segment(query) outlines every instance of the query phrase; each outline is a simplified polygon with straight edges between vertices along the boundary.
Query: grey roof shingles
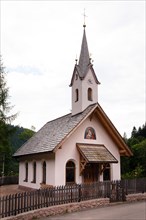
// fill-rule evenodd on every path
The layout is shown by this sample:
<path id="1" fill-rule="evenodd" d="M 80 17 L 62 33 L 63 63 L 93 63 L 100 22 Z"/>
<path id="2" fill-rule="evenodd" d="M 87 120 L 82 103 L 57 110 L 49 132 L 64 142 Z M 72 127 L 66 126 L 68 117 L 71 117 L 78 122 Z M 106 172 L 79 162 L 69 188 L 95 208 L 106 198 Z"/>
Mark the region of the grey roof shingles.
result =
<path id="1" fill-rule="evenodd" d="M 86 108 L 83 112 L 73 116 L 72 115 L 71 113 L 64 116 L 48 122 L 33 136 L 15 152 L 13 156 L 16 157 L 22 156 L 25 155 L 35 154 L 42 153 L 46 152 L 53 151 L 55 148 L 76 126 L 93 110 L 96 105 L 97 104 L 93 104 Z"/>

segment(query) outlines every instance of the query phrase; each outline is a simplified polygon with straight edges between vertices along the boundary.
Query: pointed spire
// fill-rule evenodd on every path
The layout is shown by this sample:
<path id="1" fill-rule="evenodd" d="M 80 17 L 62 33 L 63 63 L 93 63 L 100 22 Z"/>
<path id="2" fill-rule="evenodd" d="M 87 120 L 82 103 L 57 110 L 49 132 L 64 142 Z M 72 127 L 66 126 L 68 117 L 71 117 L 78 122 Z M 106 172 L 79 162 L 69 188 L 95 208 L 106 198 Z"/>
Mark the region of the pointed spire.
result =
<path id="1" fill-rule="evenodd" d="M 80 69 L 81 75 L 81 77 L 84 77 L 86 74 L 87 69 L 90 62 L 90 58 L 88 49 L 88 45 L 87 42 L 85 29 L 86 25 L 84 23 L 83 28 L 84 26 L 83 36 L 80 55 L 79 61 L 79 65 L 78 63 Z"/>

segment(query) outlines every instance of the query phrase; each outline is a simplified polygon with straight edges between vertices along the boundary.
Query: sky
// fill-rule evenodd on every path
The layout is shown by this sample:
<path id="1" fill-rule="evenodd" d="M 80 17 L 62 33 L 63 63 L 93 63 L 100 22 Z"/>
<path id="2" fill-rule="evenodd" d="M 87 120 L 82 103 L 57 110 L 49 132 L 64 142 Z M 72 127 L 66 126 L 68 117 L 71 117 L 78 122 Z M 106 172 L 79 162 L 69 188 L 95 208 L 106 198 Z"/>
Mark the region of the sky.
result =
<path id="1" fill-rule="evenodd" d="M 6 79 L 10 97 L 9 102 L 14 106 L 10 113 L 19 113 L 13 124 L 28 128 L 35 127 L 36 131 L 49 121 L 71 112 L 71 89 L 69 86 L 73 72 L 76 58 L 79 58 L 83 33 L 84 11 L 85 10 L 86 33 L 89 51 L 93 60 L 93 67 L 100 82 L 98 100 L 103 109 L 123 137 L 124 131 L 129 138 L 134 125 L 137 128 L 145 123 L 146 106 L 145 73 L 145 5 L 146 1 L 137 0 L 121 1 L 117 0 L 113 1 L 42 1 L 23 1 L 1 0 L 1 18 L 0 53 L 2 56 L 3 64 L 6 68 L 7 74 Z"/>

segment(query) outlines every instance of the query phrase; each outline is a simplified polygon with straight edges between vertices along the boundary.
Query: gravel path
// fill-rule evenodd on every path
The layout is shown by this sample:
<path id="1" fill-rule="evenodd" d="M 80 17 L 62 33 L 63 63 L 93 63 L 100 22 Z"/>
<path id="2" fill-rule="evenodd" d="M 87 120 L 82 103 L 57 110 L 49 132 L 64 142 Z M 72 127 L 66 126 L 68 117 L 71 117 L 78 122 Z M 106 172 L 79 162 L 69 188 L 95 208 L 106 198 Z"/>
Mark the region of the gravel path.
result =
<path id="1" fill-rule="evenodd" d="M 12 184 L 14 185 L 8 185 L 0 186 L 0 197 L 3 196 L 4 196 L 8 195 L 22 192 L 26 191 L 28 190 L 19 189 L 18 185 Z"/>

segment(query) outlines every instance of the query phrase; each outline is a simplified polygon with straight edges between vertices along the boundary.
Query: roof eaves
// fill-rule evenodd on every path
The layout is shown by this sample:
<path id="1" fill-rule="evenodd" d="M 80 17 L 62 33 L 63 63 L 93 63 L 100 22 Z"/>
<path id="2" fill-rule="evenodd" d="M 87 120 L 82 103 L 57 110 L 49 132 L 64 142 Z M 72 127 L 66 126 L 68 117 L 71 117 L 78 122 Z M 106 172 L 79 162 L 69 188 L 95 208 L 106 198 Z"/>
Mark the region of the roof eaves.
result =
<path id="1" fill-rule="evenodd" d="M 111 129 L 108 130 L 113 133 L 113 135 L 114 139 L 118 138 L 117 139 L 120 144 L 120 146 L 126 150 L 126 154 L 128 154 L 125 156 L 132 156 L 133 154 L 131 150 L 129 148 L 124 141 L 122 137 L 111 121 L 104 111 L 103 110 L 101 106 L 100 106 L 98 102 L 98 111 L 99 109 L 98 116 L 99 116 L 103 118 L 105 122 L 106 125 L 107 123 L 107 127 Z M 100 116 L 99 114 L 100 112 Z"/>
<path id="2" fill-rule="evenodd" d="M 46 149 L 39 149 L 39 151 L 35 151 L 33 149 L 30 153 L 26 152 L 24 154 L 23 148 L 29 144 L 30 141 L 30 144 L 32 140 L 33 142 L 34 138 L 35 140 L 39 132 L 41 132 L 47 125 L 48 124 L 59 119 L 66 117 L 72 114 L 70 113 L 68 114 L 67 114 L 63 116 L 59 117 L 48 122 L 37 132 L 28 140 L 13 154 L 13 157 L 19 157 L 25 155 L 36 154 L 45 152 L 49 152 L 53 151 L 53 147 L 52 150 L 50 147 L 50 150 Z"/>
<path id="3" fill-rule="evenodd" d="M 69 138 L 74 132 L 84 121 L 96 108 L 97 107 L 97 103 L 92 105 L 95 106 L 84 116 L 83 117 L 70 131 L 69 133 L 65 135 L 65 136 L 57 145 L 54 149 L 53 152 L 56 152 L 61 145 L 68 139 L 66 138 Z M 90 106 L 88 107 L 83 111 L 85 111 L 90 107 L 92 106 Z M 72 117 L 74 117 L 73 115 Z"/>
<path id="4" fill-rule="evenodd" d="M 86 154 L 85 156 L 79 146 L 79 143 L 76 143 L 76 146 L 82 156 L 86 161 L 88 163 L 89 162 L 86 156 Z"/>
<path id="5" fill-rule="evenodd" d="M 93 76 L 97 84 L 101 84 L 98 80 L 94 70 L 93 67 L 92 63 L 90 66 L 90 67 L 93 74 Z"/>
<path id="6" fill-rule="evenodd" d="M 71 80 L 71 82 L 69 86 L 71 87 L 73 85 L 73 81 L 75 76 L 76 71 L 78 74 L 80 79 L 81 79 L 82 81 L 83 77 L 81 77 L 81 72 L 80 74 L 79 66 L 76 64 L 74 68 Z"/>
<path id="7" fill-rule="evenodd" d="M 71 87 L 73 84 L 74 76 L 75 78 L 76 65 L 75 65 L 72 76 L 71 81 L 69 86 Z"/>
<path id="8" fill-rule="evenodd" d="M 17 156 L 12 155 L 12 157 L 18 158 L 18 159 L 23 157 L 24 159 L 25 155 L 27 157 L 28 156 L 37 155 L 35 156 L 40 155 L 46 153 L 53 153 L 53 149 L 52 151 L 45 150 L 47 151 L 38 152 L 34 153 L 35 152 L 30 153 L 26 153 L 22 155 L 23 154 L 19 155 L 15 155 Z"/>
<path id="9" fill-rule="evenodd" d="M 111 163 L 118 163 L 118 161 L 114 156 L 107 148 L 107 146 L 106 148 L 104 144 L 93 144 L 81 143 L 77 143 L 76 145 L 79 150 L 79 151 L 88 163 L 89 162 L 90 162 L 88 158 L 87 158 L 85 153 L 84 155 L 84 153 L 81 148 L 83 148 L 80 146 L 84 146 L 87 147 L 85 146 L 89 147 L 90 150 L 90 146 L 95 147 L 99 147 L 97 146 L 104 148 L 105 148 L 106 151 L 111 155 L 114 160 L 113 161 L 109 160 L 106 160 L 106 163 L 110 162 Z M 104 162 L 105 164 L 105 159 L 104 161 L 100 161 L 100 162 Z"/>

